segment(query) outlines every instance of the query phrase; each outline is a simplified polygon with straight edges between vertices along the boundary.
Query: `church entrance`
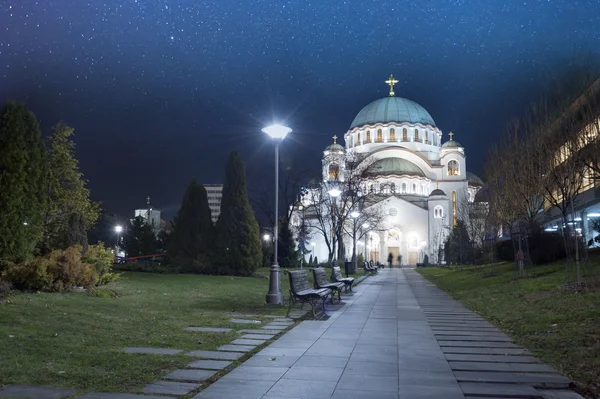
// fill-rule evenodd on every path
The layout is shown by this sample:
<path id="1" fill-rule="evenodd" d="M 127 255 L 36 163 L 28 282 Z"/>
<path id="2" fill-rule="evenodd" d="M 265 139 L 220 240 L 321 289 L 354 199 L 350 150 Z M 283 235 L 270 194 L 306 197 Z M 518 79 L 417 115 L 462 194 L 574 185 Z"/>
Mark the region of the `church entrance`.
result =
<path id="1" fill-rule="evenodd" d="M 399 265 L 398 258 L 398 257 L 400 253 L 399 247 L 388 247 L 388 258 L 390 253 L 391 255 L 392 253 L 392 266 L 395 265 Z"/>
<path id="2" fill-rule="evenodd" d="M 409 252 L 408 255 L 408 265 L 412 266 L 416 266 L 418 261 L 418 252 Z"/>

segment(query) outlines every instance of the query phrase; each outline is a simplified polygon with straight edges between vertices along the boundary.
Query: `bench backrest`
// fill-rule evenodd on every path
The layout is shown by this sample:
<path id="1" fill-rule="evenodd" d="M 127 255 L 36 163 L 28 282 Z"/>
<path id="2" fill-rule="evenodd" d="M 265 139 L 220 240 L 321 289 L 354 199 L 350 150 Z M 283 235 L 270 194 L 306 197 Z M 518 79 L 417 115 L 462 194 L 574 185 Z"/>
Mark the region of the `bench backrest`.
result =
<path id="1" fill-rule="evenodd" d="M 327 280 L 326 272 L 324 268 L 320 267 L 321 268 L 314 268 L 313 271 L 315 282 L 317 286 L 321 286 L 325 285 L 329 283 Z"/>
<path id="2" fill-rule="evenodd" d="M 337 281 L 343 278 L 340 267 L 338 266 L 337 266 L 333 268 L 334 279 Z"/>
<path id="3" fill-rule="evenodd" d="M 294 293 L 296 293 L 304 290 L 311 289 L 308 278 L 308 274 L 306 270 L 295 270 L 293 271 L 288 271 L 290 283 L 290 290 Z"/>

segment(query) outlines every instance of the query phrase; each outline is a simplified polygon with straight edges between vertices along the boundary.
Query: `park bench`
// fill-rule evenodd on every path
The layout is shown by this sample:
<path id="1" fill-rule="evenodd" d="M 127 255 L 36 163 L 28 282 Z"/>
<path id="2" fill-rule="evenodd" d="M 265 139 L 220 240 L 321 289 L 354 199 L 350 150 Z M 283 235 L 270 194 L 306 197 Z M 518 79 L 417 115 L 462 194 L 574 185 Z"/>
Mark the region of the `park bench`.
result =
<path id="1" fill-rule="evenodd" d="M 311 307 L 313 318 L 316 318 L 315 307 L 321 299 L 322 302 L 322 310 L 325 311 L 325 302 L 328 297 L 332 295 L 332 290 L 327 288 L 319 289 L 314 289 L 310 288 L 307 270 L 300 270 L 290 271 L 286 270 L 285 273 L 289 275 L 290 289 L 288 313 L 289 317 L 292 305 L 298 302 L 302 304 L 301 309 L 307 302 Z"/>
<path id="2" fill-rule="evenodd" d="M 346 285 L 342 282 L 328 282 L 326 272 L 324 268 L 318 267 L 320 268 L 315 268 L 311 269 L 313 273 L 314 279 L 314 283 L 315 289 L 320 289 L 327 288 L 332 290 L 338 294 L 338 302 L 341 302 L 341 291 Z M 333 300 L 334 295 L 332 295 L 332 304 Z"/>
<path id="3" fill-rule="evenodd" d="M 365 260 L 364 265 L 365 274 L 368 274 L 373 275 L 378 273 L 378 269 L 376 267 L 372 266 L 367 262 Z"/>
<path id="4" fill-rule="evenodd" d="M 333 267 L 333 276 L 332 280 L 335 282 L 342 282 L 344 283 L 346 288 L 346 292 L 350 291 L 351 293 L 352 289 L 352 285 L 355 279 L 351 277 L 346 277 L 345 279 L 342 275 L 340 267 Z"/>

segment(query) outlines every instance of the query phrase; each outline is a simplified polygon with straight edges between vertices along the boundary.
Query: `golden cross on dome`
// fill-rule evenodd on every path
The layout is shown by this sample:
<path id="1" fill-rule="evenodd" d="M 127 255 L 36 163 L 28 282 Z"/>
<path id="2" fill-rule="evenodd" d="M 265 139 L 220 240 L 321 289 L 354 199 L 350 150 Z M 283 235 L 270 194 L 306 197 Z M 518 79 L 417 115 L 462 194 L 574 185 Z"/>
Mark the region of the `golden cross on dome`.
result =
<path id="1" fill-rule="evenodd" d="M 394 79 L 393 74 L 391 74 L 388 80 L 387 80 L 384 82 L 390 86 L 390 91 L 389 96 L 391 97 L 395 96 L 394 87 L 394 85 L 398 83 L 398 80 Z"/>
<path id="2" fill-rule="evenodd" d="M 335 135 L 332 137 L 334 141 L 333 144 L 337 144 L 336 139 L 337 141 L 337 136 Z"/>
<path id="3" fill-rule="evenodd" d="M 450 131 L 449 135 L 451 142 L 453 139 L 454 133 L 451 131 Z"/>
<path id="4" fill-rule="evenodd" d="M 150 196 L 148 196 L 147 199 L 147 204 L 150 205 Z"/>

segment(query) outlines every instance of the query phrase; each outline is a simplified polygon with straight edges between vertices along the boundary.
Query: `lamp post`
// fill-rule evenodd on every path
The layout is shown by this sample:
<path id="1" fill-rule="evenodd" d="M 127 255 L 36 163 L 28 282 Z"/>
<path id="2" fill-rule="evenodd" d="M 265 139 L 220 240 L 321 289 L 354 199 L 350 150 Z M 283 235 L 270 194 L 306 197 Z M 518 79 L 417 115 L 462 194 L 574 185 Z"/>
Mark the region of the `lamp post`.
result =
<path id="1" fill-rule="evenodd" d="M 365 252 L 364 257 L 364 261 L 367 261 L 368 259 L 368 252 L 367 237 L 365 237 L 364 241 L 365 245 L 364 246 Z M 367 223 L 363 223 L 362 226 L 363 229 L 365 230 L 369 228 L 369 224 Z"/>
<path id="2" fill-rule="evenodd" d="M 115 231 L 117 234 L 117 252 L 120 248 L 120 235 L 123 229 L 122 226 L 118 225 L 116 226 L 115 227 Z"/>
<path id="3" fill-rule="evenodd" d="M 269 290 L 266 296 L 266 303 L 280 305 L 284 303 L 284 296 L 281 287 L 281 281 L 280 268 L 278 262 L 278 191 L 279 169 L 279 146 L 281 142 L 292 130 L 288 127 L 277 124 L 275 124 L 264 128 L 261 130 L 275 140 L 275 198 L 275 210 L 274 214 L 275 218 L 275 223 L 273 232 L 274 236 L 274 261 L 270 269 Z"/>
<path id="4" fill-rule="evenodd" d="M 336 257 L 336 249 L 335 245 L 337 237 L 336 224 L 336 198 L 341 195 L 341 190 L 338 189 L 336 184 L 332 184 L 328 192 L 332 199 L 332 229 L 333 227 L 332 244 L 333 253 L 332 260 L 332 270 L 335 263 Z"/>
<path id="5" fill-rule="evenodd" d="M 356 237 L 357 231 L 356 227 L 357 223 L 357 219 L 360 215 L 361 214 L 357 211 L 353 211 L 349 214 L 353 219 L 353 244 L 352 261 L 354 268 L 354 272 L 356 272 L 357 268 L 356 244 Z"/>

